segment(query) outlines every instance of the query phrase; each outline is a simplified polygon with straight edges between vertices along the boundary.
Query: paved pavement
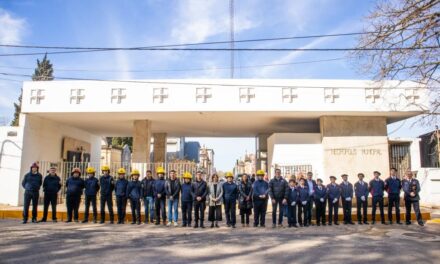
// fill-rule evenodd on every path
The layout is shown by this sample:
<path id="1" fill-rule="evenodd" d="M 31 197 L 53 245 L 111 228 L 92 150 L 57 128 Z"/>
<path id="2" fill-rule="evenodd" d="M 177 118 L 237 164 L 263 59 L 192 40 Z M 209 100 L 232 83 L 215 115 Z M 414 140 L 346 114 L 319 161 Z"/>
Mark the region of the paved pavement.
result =
<path id="1" fill-rule="evenodd" d="M 417 225 L 405 226 L 394 225 L 390 226 L 377 225 L 373 226 L 335 226 L 299 228 L 240 228 L 232 229 L 225 227 L 200 229 L 146 225 L 126 225 L 63 223 L 44 223 L 23 225 L 17 220 L 0 220 L 0 263 L 178 263 L 376 263 L 440 263 L 440 224 L 430 223 L 423 227 Z"/>

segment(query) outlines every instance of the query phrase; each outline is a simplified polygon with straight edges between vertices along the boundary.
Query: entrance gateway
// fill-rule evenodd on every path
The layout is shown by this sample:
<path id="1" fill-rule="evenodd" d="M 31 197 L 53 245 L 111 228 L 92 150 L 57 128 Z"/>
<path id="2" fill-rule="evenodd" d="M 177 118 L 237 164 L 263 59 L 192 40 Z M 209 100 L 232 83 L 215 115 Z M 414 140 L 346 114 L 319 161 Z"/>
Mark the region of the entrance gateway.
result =
<path id="1" fill-rule="evenodd" d="M 387 175 L 390 165 L 387 124 L 418 115 L 428 109 L 428 90 L 410 81 L 388 81 L 379 83 L 371 81 L 357 80 L 258 79 L 180 79 L 165 80 L 93 81 L 53 81 L 23 82 L 22 112 L 19 127 L 2 128 L 0 138 L 3 142 L 0 163 L 0 178 L 5 179 L 0 187 L 0 203 L 21 204 L 23 190 L 20 183 L 32 162 L 39 161 L 58 163 L 66 160 L 67 151 L 81 149 L 94 164 L 100 164 L 101 137 L 133 137 L 133 152 L 131 161 L 135 164 L 145 164 L 165 162 L 167 137 L 256 137 L 257 169 L 267 170 L 270 176 L 275 167 L 280 167 L 287 172 L 301 166 L 311 167 L 315 175 L 328 183 L 328 175 L 339 176 L 343 173 L 349 174 L 349 181 L 355 181 L 357 172 L 364 172 L 368 180 L 375 169 Z M 150 141 L 154 138 L 154 160 L 150 160 Z"/>

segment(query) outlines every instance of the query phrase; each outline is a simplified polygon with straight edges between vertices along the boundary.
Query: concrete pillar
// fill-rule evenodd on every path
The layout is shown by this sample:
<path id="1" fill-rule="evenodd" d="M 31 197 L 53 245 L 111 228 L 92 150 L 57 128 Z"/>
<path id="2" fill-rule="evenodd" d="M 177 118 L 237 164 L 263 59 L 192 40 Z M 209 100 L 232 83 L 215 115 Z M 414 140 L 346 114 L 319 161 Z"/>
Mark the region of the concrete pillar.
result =
<path id="1" fill-rule="evenodd" d="M 133 139 L 133 145 L 132 162 L 137 163 L 150 163 L 151 135 L 151 120 L 134 120 Z"/>
<path id="2" fill-rule="evenodd" d="M 269 134 L 258 134 L 256 138 L 256 155 L 257 159 L 256 164 L 256 169 L 259 170 L 263 170 L 267 172 L 268 168 L 267 169 L 267 164 L 268 158 L 267 160 L 268 150 L 268 140 Z"/>
<path id="3" fill-rule="evenodd" d="M 167 138 L 167 134 L 165 133 L 154 133 L 153 136 L 154 140 L 153 155 L 153 159 L 155 163 L 162 163 L 166 162 L 166 156 Z"/>

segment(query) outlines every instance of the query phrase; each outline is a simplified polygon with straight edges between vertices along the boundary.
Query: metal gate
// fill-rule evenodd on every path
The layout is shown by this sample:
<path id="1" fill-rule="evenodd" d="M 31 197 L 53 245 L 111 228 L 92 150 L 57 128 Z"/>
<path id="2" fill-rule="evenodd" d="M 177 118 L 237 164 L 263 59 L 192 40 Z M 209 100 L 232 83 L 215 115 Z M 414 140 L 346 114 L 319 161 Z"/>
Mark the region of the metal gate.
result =
<path id="1" fill-rule="evenodd" d="M 391 169 L 392 167 L 396 168 L 400 177 L 403 177 L 406 170 L 410 168 L 411 168 L 410 144 L 411 143 L 390 143 L 389 150 L 389 161 Z"/>
<path id="2" fill-rule="evenodd" d="M 275 165 L 274 170 L 276 169 L 280 169 L 281 170 L 281 174 L 285 179 L 289 179 L 293 177 L 293 176 L 297 179 L 301 177 L 301 175 L 305 177 L 306 177 L 307 172 L 312 171 L 313 171 L 313 169 L 312 165 L 282 165 L 284 166 Z"/>

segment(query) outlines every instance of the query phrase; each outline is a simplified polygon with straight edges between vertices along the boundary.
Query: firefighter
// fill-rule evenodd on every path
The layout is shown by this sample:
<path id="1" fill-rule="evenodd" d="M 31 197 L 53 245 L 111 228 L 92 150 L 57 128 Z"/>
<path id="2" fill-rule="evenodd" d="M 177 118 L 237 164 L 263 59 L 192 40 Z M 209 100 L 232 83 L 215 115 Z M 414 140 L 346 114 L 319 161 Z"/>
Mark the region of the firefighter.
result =
<path id="1" fill-rule="evenodd" d="M 24 177 L 22 182 L 22 186 L 25 190 L 24 196 L 23 219 L 23 224 L 26 224 L 28 220 L 28 215 L 30 203 L 32 202 L 32 222 L 37 224 L 37 212 L 39 195 L 39 191 L 41 187 L 42 183 L 42 176 L 39 172 L 39 167 L 37 163 L 33 163 L 30 168 L 30 170 Z"/>
<path id="2" fill-rule="evenodd" d="M 79 212 L 78 212 L 84 187 L 85 187 L 84 181 L 81 177 L 81 170 L 78 168 L 73 168 L 71 175 L 68 180 L 67 178 L 66 185 L 66 195 L 67 217 L 67 222 L 72 222 L 72 212 L 73 214 L 73 218 L 75 222 L 78 222 L 78 216 Z"/>
<path id="3" fill-rule="evenodd" d="M 57 204 L 58 192 L 60 191 L 61 187 L 61 181 L 60 177 L 56 174 L 56 168 L 52 166 L 49 170 L 49 174 L 44 178 L 43 185 L 44 199 L 44 203 L 43 218 L 39 221 L 42 222 L 46 222 L 47 220 L 48 210 L 49 204 L 51 204 L 52 210 L 52 219 L 54 223 L 57 222 L 56 210 Z"/>
<path id="4" fill-rule="evenodd" d="M 97 215 L 96 196 L 100 188 L 98 179 L 95 176 L 96 170 L 92 167 L 87 167 L 86 172 L 88 177 L 85 181 L 85 211 L 83 223 L 87 223 L 89 220 L 89 210 L 90 204 L 92 204 L 93 216 L 93 223 L 97 223 Z"/>
<path id="5" fill-rule="evenodd" d="M 118 180 L 116 181 L 115 188 L 115 193 L 117 206 L 118 218 L 118 224 L 124 224 L 125 222 L 126 211 L 127 197 L 127 189 L 128 181 L 125 177 L 126 171 L 124 168 L 119 168 L 117 172 L 118 176 Z"/>
<path id="6" fill-rule="evenodd" d="M 101 216 L 100 221 L 101 224 L 105 223 L 105 206 L 107 203 L 107 207 L 109 212 L 110 219 L 110 223 L 113 224 L 114 223 L 113 202 L 113 198 L 112 196 L 114 188 L 114 182 L 113 178 L 110 174 L 110 170 L 109 166 L 105 165 L 101 167 L 101 170 L 103 174 L 100 178 L 99 180 L 100 190 L 100 212 Z"/>
<path id="7" fill-rule="evenodd" d="M 238 193 L 239 193 L 237 184 L 233 183 L 234 176 L 232 172 L 227 172 L 226 174 L 227 182 L 222 185 L 223 191 L 223 198 L 225 207 L 225 211 L 226 223 L 228 227 L 236 228 L 236 202 L 238 198 Z"/>
<path id="8" fill-rule="evenodd" d="M 129 200 L 130 200 L 130 203 L 132 215 L 132 223 L 130 224 L 136 224 L 136 222 L 139 226 L 141 222 L 140 207 L 140 202 L 142 195 L 142 186 L 140 181 L 139 180 L 140 172 L 136 169 L 134 169 L 131 173 L 132 180 L 128 183 L 126 192 Z"/>
<path id="9" fill-rule="evenodd" d="M 265 227 L 265 219 L 267 207 L 268 198 L 269 190 L 269 186 L 268 182 L 264 180 L 265 172 L 262 170 L 258 170 L 256 174 L 258 179 L 253 183 L 253 192 L 254 214 L 254 227 Z"/>
<path id="10" fill-rule="evenodd" d="M 154 183 L 153 188 L 154 197 L 156 214 L 156 225 L 160 225 L 160 219 L 162 215 L 162 222 L 165 226 L 166 224 L 166 211 L 165 207 L 166 201 L 166 193 L 165 182 L 164 175 L 165 177 L 165 172 L 164 168 L 160 167 L 159 166 L 156 170 L 157 178 Z"/>

